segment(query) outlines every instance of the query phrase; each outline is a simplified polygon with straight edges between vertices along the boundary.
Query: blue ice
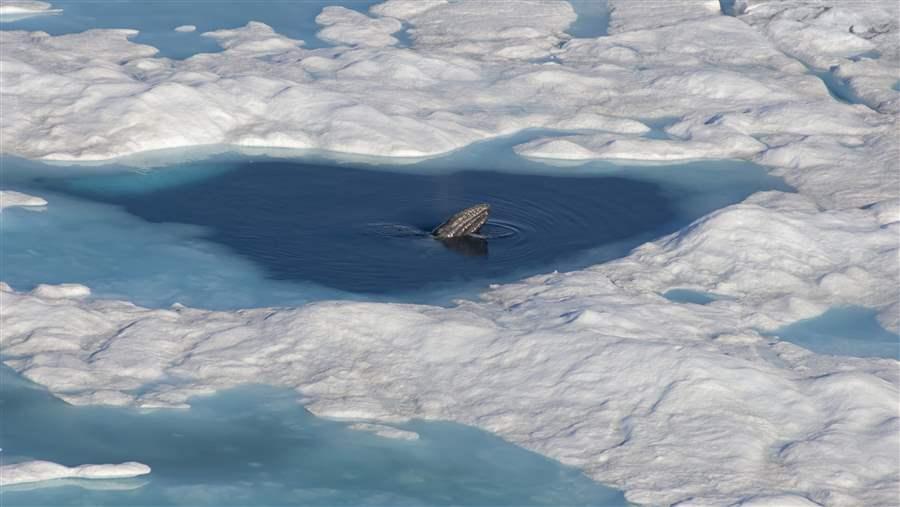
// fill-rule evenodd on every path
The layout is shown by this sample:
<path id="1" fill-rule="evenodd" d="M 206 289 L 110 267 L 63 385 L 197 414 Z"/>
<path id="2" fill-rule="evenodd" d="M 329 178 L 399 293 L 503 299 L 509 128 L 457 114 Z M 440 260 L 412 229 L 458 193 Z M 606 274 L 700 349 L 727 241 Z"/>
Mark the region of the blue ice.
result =
<path id="1" fill-rule="evenodd" d="M 595 483 L 576 471 L 478 430 L 453 423 L 414 421 L 397 426 L 420 434 L 415 441 L 389 439 L 348 428 L 348 423 L 316 418 L 302 408 L 295 392 L 251 385 L 192 401 L 192 409 L 141 411 L 122 408 L 69 406 L 4 367 L 0 367 L 0 404 L 3 408 L 3 423 L 0 427 L 0 460 L 5 464 L 31 459 L 44 459 L 64 464 L 142 462 L 153 468 L 150 475 L 128 480 L 71 480 L 46 482 L 37 490 L 33 485 L 7 486 L 0 490 L 0 504 L 12 506 L 123 505 L 261 506 L 272 505 L 380 505 L 403 506 L 438 505 L 473 505 L 626 506 L 622 493 Z"/>
<path id="2" fill-rule="evenodd" d="M 202 1 L 132 0 L 88 1 L 82 0 L 52 0 L 53 8 L 64 9 L 61 14 L 36 16 L 0 25 L 1 30 L 39 30 L 55 35 L 81 32 L 92 28 L 121 28 L 136 29 L 141 32 L 132 40 L 159 48 L 161 56 L 180 60 L 201 52 L 217 52 L 222 50 L 213 39 L 201 36 L 203 32 L 244 26 L 250 21 L 259 21 L 271 26 L 280 34 L 304 41 L 307 48 L 324 47 L 330 45 L 315 36 L 321 27 L 315 23 L 315 18 L 325 6 L 338 5 L 364 12 L 381 0 L 316 0 L 260 2 L 256 0 L 232 0 L 217 2 Z M 175 28 L 182 25 L 196 25 L 197 31 L 188 33 L 174 32 Z"/>
<path id="3" fill-rule="evenodd" d="M 878 323 L 876 310 L 862 307 L 840 307 L 832 309 L 817 317 L 796 322 L 776 330 L 772 334 L 782 339 L 796 344 L 815 352 L 824 354 L 863 357 L 882 357 L 900 360 L 900 336 L 885 329 Z"/>

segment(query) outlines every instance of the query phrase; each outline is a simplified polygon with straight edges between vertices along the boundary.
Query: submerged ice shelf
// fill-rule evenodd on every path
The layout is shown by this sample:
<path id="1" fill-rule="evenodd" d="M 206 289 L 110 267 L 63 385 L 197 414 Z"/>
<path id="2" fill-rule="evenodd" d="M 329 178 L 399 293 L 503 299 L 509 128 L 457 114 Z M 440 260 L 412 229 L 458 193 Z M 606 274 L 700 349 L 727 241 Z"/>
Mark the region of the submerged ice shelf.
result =
<path id="1" fill-rule="evenodd" d="M 87 460 L 97 462 L 140 461 L 152 467 L 151 475 L 133 479 L 115 479 L 115 474 L 147 472 L 146 466 L 109 468 L 106 479 L 60 480 L 0 488 L 2 505 L 210 505 L 409 505 L 626 506 L 622 493 L 598 485 L 578 472 L 481 431 L 452 423 L 413 421 L 393 426 L 418 436 L 416 440 L 386 438 L 352 428 L 354 424 L 316 418 L 304 410 L 293 391 L 249 386 L 194 400 L 190 411 L 169 410 L 142 412 L 133 409 L 69 406 L 5 368 L 0 368 L 0 398 L 4 414 L 0 434 L 4 464 L 33 454 L 60 462 Z"/>

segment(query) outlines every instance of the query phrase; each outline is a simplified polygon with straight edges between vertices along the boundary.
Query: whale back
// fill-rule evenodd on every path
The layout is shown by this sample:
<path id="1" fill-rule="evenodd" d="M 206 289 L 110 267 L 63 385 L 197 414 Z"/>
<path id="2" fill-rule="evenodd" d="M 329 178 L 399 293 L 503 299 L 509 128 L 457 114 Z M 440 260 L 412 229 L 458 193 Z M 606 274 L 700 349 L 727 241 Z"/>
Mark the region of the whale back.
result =
<path id="1" fill-rule="evenodd" d="M 448 219 L 436 228 L 432 233 L 435 237 L 443 239 L 457 238 L 475 233 L 483 226 L 487 219 L 489 214 L 490 208 L 489 204 L 477 204 L 477 205 L 467 208 L 455 214 Z"/>

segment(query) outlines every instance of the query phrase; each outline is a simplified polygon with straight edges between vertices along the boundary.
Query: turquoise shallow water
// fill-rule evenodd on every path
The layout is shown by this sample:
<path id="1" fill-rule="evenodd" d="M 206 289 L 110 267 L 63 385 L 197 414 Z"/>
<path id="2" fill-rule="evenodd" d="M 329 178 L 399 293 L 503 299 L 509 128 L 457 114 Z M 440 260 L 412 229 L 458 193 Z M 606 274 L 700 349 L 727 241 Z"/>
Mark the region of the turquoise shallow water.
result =
<path id="1" fill-rule="evenodd" d="M 304 42 L 304 47 L 311 49 L 331 46 L 315 35 L 322 27 L 314 21 L 324 7 L 336 5 L 365 13 L 381 0 L 88 0 L 52 0 L 53 9 L 62 9 L 62 13 L 29 17 L 0 24 L 1 30 L 18 30 L 43 31 L 53 35 L 76 33 L 95 28 L 122 28 L 135 29 L 141 32 L 131 40 L 156 47 L 160 56 L 176 59 L 184 59 L 199 53 L 219 52 L 223 49 L 212 39 L 201 35 L 208 31 L 241 27 L 252 21 L 264 22 L 281 34 Z M 606 35 L 609 13 L 606 0 L 570 0 L 578 16 L 568 31 L 573 37 L 594 37 Z M 411 41 L 405 28 L 394 35 L 402 45 L 410 45 Z M 175 27 L 193 24 L 197 29 L 192 32 L 174 32 Z"/>
<path id="2" fill-rule="evenodd" d="M 900 336 L 885 329 L 878 323 L 876 310 L 860 307 L 841 307 L 832 309 L 817 317 L 797 322 L 781 328 L 771 333 L 780 338 L 821 354 L 842 355 L 862 357 L 882 357 L 900 360 Z"/>
<path id="3" fill-rule="evenodd" d="M 301 0 L 297 1 L 277 0 L 266 1 L 256 0 L 189 0 L 52 0 L 53 7 L 64 10 L 59 14 L 35 16 L 0 25 L 5 30 L 39 30 L 54 35 L 76 33 L 95 28 L 124 28 L 140 30 L 132 40 L 136 42 L 151 45 L 159 49 L 159 55 L 175 59 L 182 59 L 198 53 L 219 52 L 221 48 L 213 39 L 201 36 L 203 32 L 244 26 L 250 21 L 260 21 L 272 27 L 279 33 L 305 42 L 304 47 L 315 48 L 329 46 L 315 36 L 321 27 L 315 23 L 315 18 L 325 6 L 338 5 L 365 13 L 370 6 L 380 2 L 376 0 Z M 197 27 L 196 32 L 182 33 L 173 30 L 180 25 L 193 25 Z"/>
<path id="4" fill-rule="evenodd" d="M 626 506 L 622 493 L 599 485 L 574 470 L 475 429 L 446 422 L 411 421 L 397 427 L 418 433 L 421 438 L 412 441 L 391 439 L 348 428 L 349 423 L 320 419 L 303 410 L 294 392 L 258 386 L 245 387 L 193 400 L 191 410 L 140 411 L 122 408 L 69 406 L 4 367 L 0 368 L 0 441 L 2 465 L 29 459 L 44 459 L 68 465 L 139 461 L 152 467 L 151 475 L 121 480 L 67 480 L 7 487 L 0 491 L 0 503 L 5 506 L 124 505 L 265 506 L 288 505 L 389 505 L 394 506 L 471 505 Z"/>

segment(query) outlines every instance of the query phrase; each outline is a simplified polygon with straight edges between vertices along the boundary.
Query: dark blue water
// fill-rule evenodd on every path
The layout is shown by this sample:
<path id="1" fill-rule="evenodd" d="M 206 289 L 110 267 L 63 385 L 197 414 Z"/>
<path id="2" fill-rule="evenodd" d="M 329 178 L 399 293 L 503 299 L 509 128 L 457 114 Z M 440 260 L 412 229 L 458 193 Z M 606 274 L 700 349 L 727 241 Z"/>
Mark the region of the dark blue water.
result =
<path id="1" fill-rule="evenodd" d="M 396 172 L 343 165 L 246 160 L 229 164 L 203 163 L 167 171 L 82 175 L 44 180 L 36 184 L 91 201 L 113 204 L 145 222 L 186 224 L 202 227 L 201 237 L 253 262 L 272 280 L 307 282 L 349 293 L 382 295 L 413 294 L 517 279 L 532 274 L 584 266 L 603 258 L 620 255 L 644 239 L 672 231 L 725 202 L 730 203 L 774 182 L 765 178 L 752 179 L 713 198 L 704 194 L 704 180 L 683 174 L 679 182 L 660 182 L 628 176 L 628 172 L 565 175 L 523 174 L 485 170 L 421 173 L 412 169 Z M 482 201 L 492 205 L 492 213 L 481 238 L 449 243 L 433 239 L 428 232 L 456 211 Z M 10 266 L 33 264 L 36 260 L 14 247 L 6 255 Z M 704 204 L 685 213 L 684 202 L 699 197 Z M 596 255 L 584 255 L 603 245 L 616 245 L 615 249 Z M 179 175 L 202 174 L 196 179 Z"/>
<path id="2" fill-rule="evenodd" d="M 325 6 L 338 5 L 363 12 L 381 0 L 300 0 L 296 1 L 276 0 L 269 1 L 249 0 L 54 0 L 51 6 L 64 11 L 59 14 L 35 16 L 0 25 L 1 30 L 39 30 L 54 35 L 76 33 L 95 28 L 127 28 L 141 31 L 131 40 L 159 48 L 161 56 L 181 59 L 203 52 L 217 52 L 222 50 L 213 38 L 201 36 L 203 32 L 244 26 L 250 21 L 260 21 L 274 28 L 278 33 L 294 39 L 303 40 L 307 48 L 325 47 L 330 45 L 314 36 L 322 28 L 315 23 L 315 18 Z M 190 33 L 175 32 L 174 28 L 181 25 L 196 25 L 197 31 Z"/>
<path id="3" fill-rule="evenodd" d="M 860 307 L 844 307 L 832 309 L 817 317 L 797 322 L 779 329 L 772 333 L 780 338 L 821 354 L 842 355 L 861 357 L 882 357 L 900 360 L 900 336 L 885 329 L 878 323 L 876 310 Z"/>
<path id="4" fill-rule="evenodd" d="M 41 388 L 28 383 L 5 367 L 0 367 L 0 408 L 3 414 L 0 436 L 3 465 L 30 458 L 49 460 L 64 464 L 142 462 L 152 467 L 151 475 L 125 480 L 51 481 L 38 490 L 27 484 L 2 488 L 0 502 L 3 506 L 126 505 L 258 506 L 271 505 L 473 505 L 626 506 L 622 493 L 592 482 L 578 472 L 481 431 L 452 423 L 415 421 L 398 426 L 420 434 L 419 441 L 393 440 L 349 428 L 347 424 L 313 417 L 296 402 L 296 392 L 251 386 L 192 401 L 192 409 L 144 411 L 105 407 L 73 407 L 54 398 Z"/>

